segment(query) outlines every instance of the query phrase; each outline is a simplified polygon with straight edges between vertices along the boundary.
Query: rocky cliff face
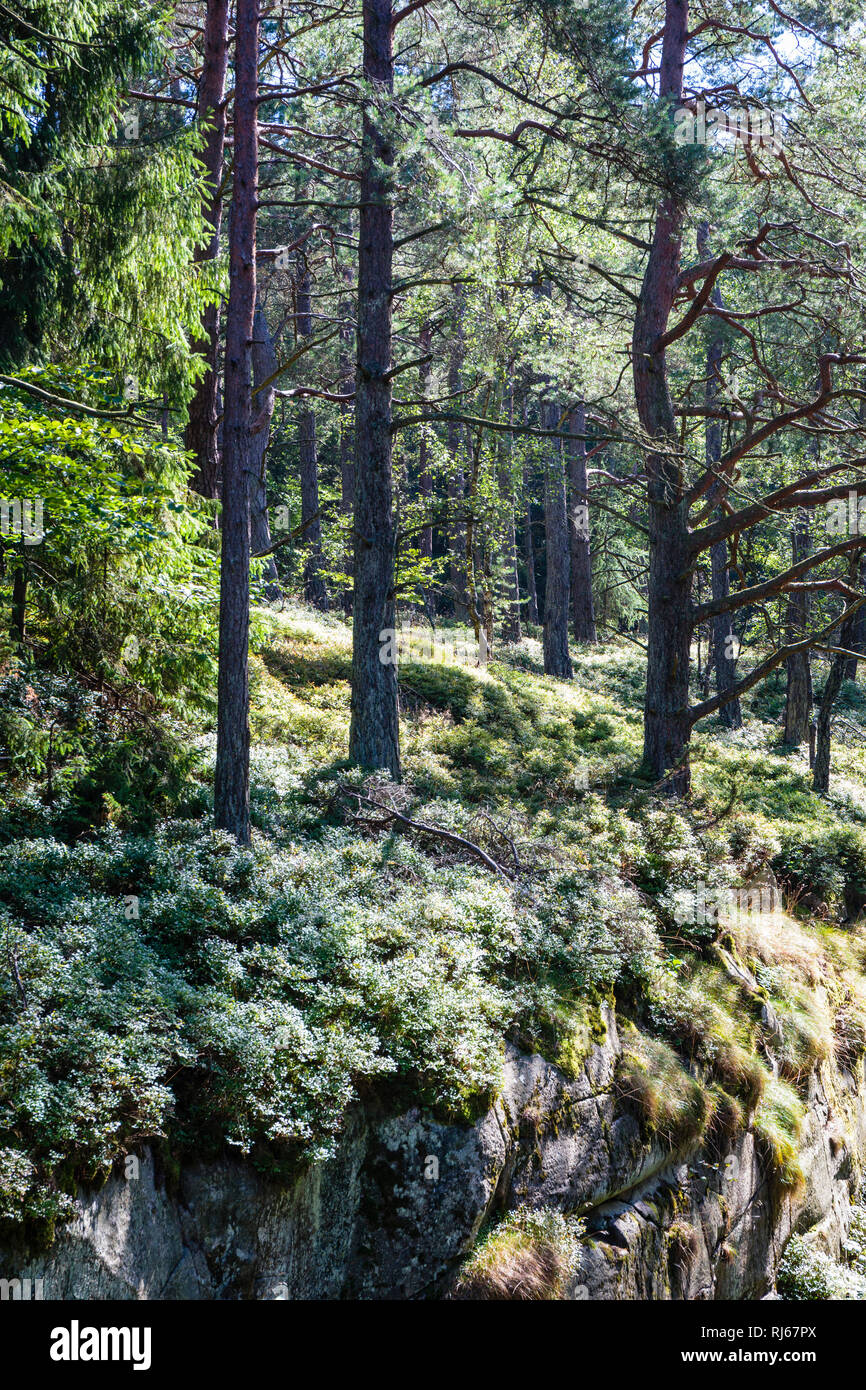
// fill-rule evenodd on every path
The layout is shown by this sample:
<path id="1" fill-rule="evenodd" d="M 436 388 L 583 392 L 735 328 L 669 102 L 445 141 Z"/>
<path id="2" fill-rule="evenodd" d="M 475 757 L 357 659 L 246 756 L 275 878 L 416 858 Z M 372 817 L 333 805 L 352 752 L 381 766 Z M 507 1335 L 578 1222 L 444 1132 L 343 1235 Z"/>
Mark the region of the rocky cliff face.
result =
<path id="1" fill-rule="evenodd" d="M 9 1250 L 0 1259 L 3 1277 L 42 1279 L 45 1299 L 397 1299 L 447 1295 L 451 1278 L 487 1215 L 523 1203 L 584 1213 L 588 1232 L 570 1282 L 570 1297 L 597 1299 L 755 1299 L 771 1291 L 775 1266 L 791 1230 L 806 1229 L 831 1253 L 838 1254 L 866 1145 L 866 1086 L 861 1068 L 856 1078 L 827 1064 L 812 1076 L 801 1160 L 806 1182 L 796 1196 L 779 1193 L 750 1131 L 720 1154 L 673 1155 L 643 1138 L 638 1120 L 624 1108 L 614 1083 L 621 1046 L 613 1013 L 605 1010 L 603 1039 L 593 1047 L 577 1080 L 568 1080 L 546 1060 L 510 1052 L 503 1096 L 476 1125 L 440 1125 L 414 1110 L 396 1117 L 359 1109 L 350 1114 L 337 1157 L 312 1168 L 290 1188 L 267 1182 L 240 1160 L 187 1166 L 169 1187 L 162 1181 L 150 1151 L 97 1191 L 80 1194 L 75 1218 L 45 1253 L 27 1259 Z"/>

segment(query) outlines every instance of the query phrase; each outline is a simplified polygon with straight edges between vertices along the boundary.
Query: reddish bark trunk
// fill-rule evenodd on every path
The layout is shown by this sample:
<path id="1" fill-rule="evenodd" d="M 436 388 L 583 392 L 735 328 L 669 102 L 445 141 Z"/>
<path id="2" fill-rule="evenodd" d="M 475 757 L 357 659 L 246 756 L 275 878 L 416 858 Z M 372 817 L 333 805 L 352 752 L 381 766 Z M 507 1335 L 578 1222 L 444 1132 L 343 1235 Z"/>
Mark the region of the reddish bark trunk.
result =
<path id="1" fill-rule="evenodd" d="M 234 170 L 230 249 L 230 285 L 226 327 L 222 534 L 220 592 L 217 745 L 215 785 L 215 824 L 231 832 L 242 845 L 250 842 L 249 793 L 249 691 L 248 668 L 250 548 L 250 502 L 248 476 L 251 464 L 251 353 L 256 292 L 256 233 L 258 160 L 257 115 L 259 0 L 237 0 L 234 119 Z"/>
<path id="2" fill-rule="evenodd" d="M 395 536 L 392 509 L 391 334 L 393 236 L 392 177 L 394 158 L 388 113 L 379 109 L 393 90 L 392 0 L 363 0 L 364 76 L 375 88 L 375 95 L 366 101 L 363 117 L 358 262 L 355 476 L 355 579 L 351 711 L 349 758 L 362 766 L 388 769 L 396 779 L 400 774 L 397 672 L 395 661 L 379 659 L 395 646 L 381 635 L 395 628 L 394 575 Z"/>

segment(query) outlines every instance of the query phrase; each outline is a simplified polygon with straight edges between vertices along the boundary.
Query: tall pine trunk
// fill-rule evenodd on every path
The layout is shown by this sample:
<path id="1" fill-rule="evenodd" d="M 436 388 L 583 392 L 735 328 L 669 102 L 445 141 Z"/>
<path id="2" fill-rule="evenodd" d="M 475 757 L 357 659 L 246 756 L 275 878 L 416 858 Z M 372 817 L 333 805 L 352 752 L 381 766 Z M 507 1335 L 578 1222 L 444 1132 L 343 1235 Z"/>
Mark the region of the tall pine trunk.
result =
<path id="1" fill-rule="evenodd" d="M 12 580 L 11 617 L 11 634 L 16 644 L 20 647 L 24 647 L 26 636 L 26 618 L 28 583 L 29 578 L 26 563 L 23 559 L 14 566 Z"/>
<path id="2" fill-rule="evenodd" d="M 524 530 L 524 555 L 527 573 L 527 616 L 526 621 L 530 624 L 537 626 L 539 622 L 539 611 L 537 586 L 535 550 L 533 531 L 531 477 L 528 468 L 524 475 L 524 485 L 526 492 L 526 500 Z"/>
<path id="3" fill-rule="evenodd" d="M 543 637 L 544 672 L 559 678 L 571 679 L 573 674 L 569 650 L 570 558 L 563 453 L 560 440 L 551 440 L 548 445 L 545 463 L 545 517 L 546 573 Z M 547 429 L 555 429 L 560 416 L 556 405 L 547 403 L 541 414 Z"/>
<path id="4" fill-rule="evenodd" d="M 430 440 L 427 426 L 423 423 L 420 427 L 418 468 L 419 474 L 419 491 L 425 516 L 431 516 L 433 503 L 433 483 L 430 454 Z M 433 552 L 433 530 L 432 522 L 422 528 L 419 540 L 419 553 L 422 560 L 431 561 Z M 419 370 L 419 393 L 423 403 L 429 399 L 432 370 L 432 362 L 421 362 Z M 424 322 L 421 327 L 419 335 L 420 356 L 425 357 L 431 352 L 432 338 L 432 329 L 429 322 Z"/>
<path id="5" fill-rule="evenodd" d="M 355 475 L 353 429 L 353 405 L 348 399 L 340 403 L 339 440 L 340 478 L 341 495 L 340 510 L 344 533 L 344 568 L 349 579 L 342 595 L 342 604 L 345 616 L 351 617 L 353 606 L 354 546 L 352 536 L 352 522 L 355 498 Z M 347 326 L 341 329 L 342 346 L 340 356 L 341 394 L 349 398 L 355 390 L 355 374 L 349 350 L 353 335 L 351 329 Z M 348 309 L 344 317 L 350 317 Z"/>
<path id="6" fill-rule="evenodd" d="M 731 614 L 725 613 L 712 618 L 710 638 L 717 693 L 721 696 L 727 695 L 736 682 L 737 647 Z M 723 339 L 716 320 L 710 320 L 713 326 L 707 353 L 705 403 L 708 412 L 716 408 L 720 397 Z M 714 544 L 710 549 L 711 572 L 711 596 L 714 601 L 727 599 L 729 591 L 728 543 L 723 540 Z M 722 452 L 722 424 L 708 413 L 705 428 L 705 462 L 709 470 L 718 468 Z M 739 698 L 730 698 L 719 708 L 719 718 L 726 727 L 736 729 L 742 728 L 742 716 Z M 697 246 L 699 259 L 709 257 L 709 225 L 704 222 L 698 227 Z M 712 304 L 721 307 L 721 292 L 716 284 L 711 295 Z M 712 485 L 709 497 L 718 493 L 718 485 Z"/>
<path id="7" fill-rule="evenodd" d="M 275 383 L 272 379 L 278 368 L 276 351 L 263 309 L 257 303 L 253 323 L 252 366 L 254 394 L 251 445 L 250 499 L 251 515 L 251 554 L 256 555 L 267 551 L 271 544 L 267 497 L 267 454 L 275 401 Z M 272 600 L 280 597 L 279 578 L 274 558 L 271 554 L 264 561 L 263 570 L 266 596 Z"/>
<path id="8" fill-rule="evenodd" d="M 461 460 L 461 425 L 454 420 L 447 423 L 447 445 L 450 463 L 448 486 L 449 509 L 453 519 L 448 530 L 448 571 L 453 616 L 459 620 L 465 620 L 468 611 L 466 590 L 467 578 L 465 560 L 466 548 L 465 527 L 458 519 L 464 511 L 465 478 Z M 455 316 L 448 374 L 448 392 L 455 409 L 459 409 L 459 394 L 461 387 L 462 349 L 462 297 L 458 286 L 455 290 Z"/>
<path id="9" fill-rule="evenodd" d="M 352 761 L 366 767 L 386 768 L 397 779 L 400 775 L 397 671 L 395 661 L 379 659 L 396 648 L 381 635 L 395 627 L 394 571 L 395 537 L 392 509 L 391 360 L 391 314 L 393 242 L 392 175 L 394 157 L 387 104 L 393 88 L 392 0 L 363 0 L 364 78 L 374 88 L 363 108 L 358 267 L 356 405 L 355 580 L 351 712 L 349 754 Z"/>
<path id="10" fill-rule="evenodd" d="M 518 642 L 521 637 L 520 596 L 517 562 L 517 550 L 515 516 L 515 482 L 513 470 L 513 435 L 500 444 L 499 482 L 506 509 L 502 540 L 503 548 L 502 560 L 504 571 L 503 581 L 504 593 L 504 615 L 502 625 L 502 637 L 507 642 Z M 505 401 L 508 422 L 513 425 L 514 413 L 514 387 L 509 383 Z"/>
<path id="11" fill-rule="evenodd" d="M 636 312 L 632 346 L 632 357 L 637 413 L 646 438 L 658 444 L 648 449 L 646 458 L 649 543 L 647 687 L 644 716 L 644 764 L 673 794 L 685 794 L 689 787 L 689 673 L 692 624 L 690 557 L 688 547 L 688 509 L 683 496 L 682 465 L 667 377 L 666 352 L 661 340 L 668 326 L 679 275 L 684 206 L 677 196 L 668 192 L 658 205 L 652 242 Z M 673 104 L 680 101 L 688 26 L 687 0 L 667 0 L 659 80 L 660 98 Z"/>
<path id="12" fill-rule="evenodd" d="M 329 608 L 327 591 L 321 575 L 322 561 L 322 531 L 319 513 L 319 494 L 318 461 L 315 412 L 311 406 L 305 404 L 299 409 L 297 429 L 301 492 L 302 523 L 305 527 L 302 540 L 305 556 L 303 576 L 303 587 L 305 600 L 324 612 Z M 311 285 L 309 272 L 305 267 L 297 285 L 296 324 L 298 337 L 309 338 L 312 334 Z"/>
<path id="13" fill-rule="evenodd" d="M 813 773 L 813 789 L 819 793 L 826 794 L 829 790 L 831 759 L 831 738 L 834 707 L 845 676 L 847 657 L 836 654 L 831 664 L 821 697 L 816 731 L 815 759 Z M 862 607 L 842 624 L 839 639 L 839 646 L 844 650 L 850 649 L 853 630 L 859 615 L 863 611 Z M 855 560 L 849 582 L 856 580 L 858 566 Z"/>
<path id="14" fill-rule="evenodd" d="M 502 625 L 502 634 L 503 640 L 510 643 L 519 642 L 521 638 L 520 596 L 517 563 L 517 550 L 514 500 L 510 495 L 507 504 L 507 510 L 503 538 L 503 561 L 504 567 L 505 609 Z"/>
<path id="15" fill-rule="evenodd" d="M 585 437 L 586 427 L 584 406 L 580 405 L 570 416 L 569 427 L 572 436 L 568 442 L 570 506 L 569 513 L 572 612 L 575 640 L 579 643 L 596 643 L 597 639 L 592 590 L 592 576 Z"/>
<path id="16" fill-rule="evenodd" d="M 237 0 L 234 119 L 234 170 L 230 249 L 230 285 L 226 326 L 221 559 L 220 588 L 217 745 L 215 784 L 215 824 L 231 832 L 242 845 L 250 842 L 249 791 L 249 690 L 248 667 L 250 560 L 250 502 L 248 476 L 251 465 L 251 353 L 256 292 L 256 234 L 258 161 L 257 116 L 259 0 Z"/>
<path id="17" fill-rule="evenodd" d="M 854 652 L 866 654 L 866 604 L 857 611 L 852 620 L 850 632 L 850 642 L 849 649 Z M 856 680 L 858 662 L 856 657 L 846 658 L 844 674 L 844 680 Z M 861 559 L 859 566 L 859 573 L 858 586 L 861 592 L 866 590 L 866 559 Z"/>
<path id="18" fill-rule="evenodd" d="M 809 651 L 795 652 L 787 658 L 786 666 L 787 678 L 784 735 L 784 743 L 797 747 L 808 738 L 812 704 L 811 662 Z M 787 621 L 787 642 L 795 641 L 805 636 L 808 628 L 809 604 L 807 592 L 798 592 L 788 598 Z M 811 546 L 808 514 L 804 511 L 799 513 L 791 532 L 792 560 L 795 564 L 809 555 Z"/>
<path id="19" fill-rule="evenodd" d="M 209 233 L 206 241 L 195 249 L 194 264 L 201 266 L 209 263 L 213 269 L 218 256 L 222 213 L 222 185 L 226 119 L 224 101 L 228 38 L 228 0 L 207 0 L 205 21 L 203 65 L 199 88 L 197 118 L 200 126 L 207 126 L 204 146 L 200 155 L 206 171 L 205 182 L 207 197 L 203 210 Z M 183 446 L 195 456 L 195 467 L 190 487 L 204 496 L 215 499 L 219 493 L 220 467 L 218 428 L 219 407 L 218 396 L 219 304 L 215 302 L 206 307 L 202 316 L 200 336 L 193 345 L 195 351 L 205 359 L 205 372 L 198 382 L 190 404 Z"/>

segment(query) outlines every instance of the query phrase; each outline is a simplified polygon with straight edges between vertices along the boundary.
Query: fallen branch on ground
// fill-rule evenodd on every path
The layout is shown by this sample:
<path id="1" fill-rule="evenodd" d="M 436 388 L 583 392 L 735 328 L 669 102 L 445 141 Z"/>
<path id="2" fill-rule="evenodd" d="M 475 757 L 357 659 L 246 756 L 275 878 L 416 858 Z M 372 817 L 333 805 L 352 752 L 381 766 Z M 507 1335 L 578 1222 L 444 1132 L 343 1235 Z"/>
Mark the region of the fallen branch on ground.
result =
<path id="1" fill-rule="evenodd" d="M 440 827 L 413 820 L 399 811 L 391 804 L 386 804 L 372 797 L 366 796 L 354 789 L 341 784 L 340 790 L 346 795 L 354 798 L 358 802 L 359 808 L 363 804 L 374 808 L 383 813 L 386 818 L 384 824 L 394 821 L 412 831 L 440 839 L 457 846 L 471 853 L 489 869 L 510 884 L 513 878 L 503 867 L 476 844 L 453 832 Z"/>

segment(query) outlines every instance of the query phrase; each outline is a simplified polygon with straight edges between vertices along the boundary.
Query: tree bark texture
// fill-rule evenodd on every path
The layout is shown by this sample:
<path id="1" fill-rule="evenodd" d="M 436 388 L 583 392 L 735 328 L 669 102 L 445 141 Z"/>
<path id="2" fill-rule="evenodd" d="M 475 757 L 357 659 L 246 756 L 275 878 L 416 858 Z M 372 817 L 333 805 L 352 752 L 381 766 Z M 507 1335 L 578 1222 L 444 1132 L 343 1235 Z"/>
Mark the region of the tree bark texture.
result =
<path id="1" fill-rule="evenodd" d="M 252 403 L 251 357 L 256 289 L 256 232 L 258 160 L 257 117 L 259 0 L 237 0 L 235 74 L 233 203 L 230 242 L 230 285 L 226 327 L 221 559 L 220 590 L 217 744 L 215 784 L 215 824 L 231 832 L 242 845 L 250 842 L 249 791 L 249 684 L 248 671 L 250 548 L 250 488 Z"/>
<path id="2" fill-rule="evenodd" d="M 831 759 L 831 741 L 833 710 L 845 676 L 847 658 L 838 654 L 833 658 L 822 694 L 816 726 L 815 751 L 813 774 L 813 788 L 816 792 L 826 794 L 829 790 Z M 839 646 L 848 650 L 857 618 L 863 607 L 841 626 Z"/>
<path id="3" fill-rule="evenodd" d="M 341 500 L 340 509 L 345 538 L 344 567 L 349 580 L 342 594 L 342 605 L 346 618 L 351 617 L 353 609 L 354 575 L 354 546 L 352 536 L 352 520 L 355 502 L 355 477 L 353 419 L 354 414 L 352 403 L 347 400 L 340 404 L 339 444 Z M 355 389 L 355 373 L 350 354 L 350 347 L 353 335 L 349 327 L 340 331 L 343 342 L 340 358 L 341 395 L 351 396 Z M 349 317 L 348 309 L 345 316 Z"/>
<path id="4" fill-rule="evenodd" d="M 430 453 L 430 439 L 427 425 L 421 424 L 420 429 L 418 466 L 419 478 L 419 489 L 423 510 L 428 517 L 432 514 L 433 498 L 433 483 Z M 422 560 L 432 561 L 433 549 L 433 529 L 432 522 L 423 527 L 419 539 L 419 553 Z M 421 363 L 419 370 L 419 393 L 423 403 L 429 399 L 432 370 L 431 361 Z M 432 340 L 432 328 L 428 321 L 421 325 L 419 336 L 420 356 L 425 357 L 431 352 Z"/>
<path id="5" fill-rule="evenodd" d="M 545 519 L 546 575 L 543 636 L 544 673 L 563 679 L 572 679 L 573 673 L 569 650 L 570 562 L 565 480 L 561 442 L 553 439 L 548 445 L 545 467 Z M 546 428 L 555 429 L 560 418 L 556 404 L 546 403 L 542 412 Z"/>
<path id="6" fill-rule="evenodd" d="M 787 682 L 784 733 L 784 743 L 797 747 L 808 737 L 812 703 L 811 665 L 809 651 L 793 653 L 786 662 Z M 809 610 L 808 593 L 800 592 L 791 595 L 788 600 L 787 617 L 787 642 L 795 641 L 805 636 L 808 628 Z M 808 514 L 800 512 L 791 531 L 792 559 L 795 564 L 809 555 L 811 546 Z"/>
<path id="7" fill-rule="evenodd" d="M 465 479 L 461 458 L 461 443 L 462 427 L 456 420 L 447 423 L 447 446 L 450 463 L 448 486 L 449 508 L 454 519 L 448 529 L 448 569 L 452 611 L 455 618 L 464 622 L 468 614 L 466 587 L 467 580 L 465 560 L 466 548 L 465 527 L 458 519 L 464 510 Z M 453 399 L 455 408 L 459 408 L 459 397 L 463 356 L 462 333 L 462 297 L 459 285 L 454 292 L 454 322 L 448 373 L 448 393 Z"/>
<path id="8" fill-rule="evenodd" d="M 222 213 L 221 187 L 223 175 L 226 115 L 224 102 L 228 39 L 228 0 L 207 0 L 205 20 L 203 65 L 199 88 L 197 118 L 200 126 L 206 126 L 205 143 L 200 156 L 205 168 L 207 196 L 203 211 L 210 235 L 194 252 L 194 263 L 199 266 L 215 263 L 218 256 Z M 218 365 L 220 310 L 218 301 L 206 306 L 202 316 L 200 336 L 193 345 L 195 352 L 204 358 L 207 367 L 196 386 L 189 408 L 183 446 L 196 458 L 190 486 L 205 497 L 215 498 L 219 495 L 220 465 L 218 430 Z"/>
<path id="9" fill-rule="evenodd" d="M 708 412 L 705 430 L 705 463 L 709 470 L 717 469 L 722 455 L 722 429 L 720 421 L 711 418 L 709 412 L 717 405 L 721 392 L 721 368 L 724 344 L 717 320 L 710 320 L 711 325 L 706 364 L 705 404 Z M 725 697 L 736 682 L 737 647 L 731 614 L 725 613 L 710 619 L 710 641 L 717 694 Z M 710 548 L 711 580 L 711 596 L 714 601 L 727 599 L 729 592 L 729 573 L 727 541 L 718 541 Z M 736 729 L 742 728 L 742 713 L 739 698 L 727 699 L 719 708 L 719 718 L 726 727 Z M 699 259 L 710 258 L 709 227 L 705 222 L 698 225 L 697 248 Z M 719 308 L 722 304 L 721 292 L 716 284 L 711 295 L 711 302 Z M 715 486 L 710 489 L 710 497 L 719 490 Z"/>
<path id="10" fill-rule="evenodd" d="M 28 573 L 26 564 L 23 560 L 14 567 L 12 579 L 11 618 L 11 635 L 18 646 L 23 647 L 26 637 L 26 617 L 28 582 Z"/>
<path id="11" fill-rule="evenodd" d="M 527 622 L 537 626 L 539 622 L 539 611 L 537 586 L 535 550 L 533 531 L 533 525 L 531 491 L 529 489 L 530 480 L 527 469 L 524 479 L 527 495 L 524 528 L 524 554 L 527 573 Z"/>
<path id="12" fill-rule="evenodd" d="M 391 180 L 394 157 L 388 101 L 393 88 L 392 27 L 392 0 L 363 0 L 364 78 L 374 89 L 365 102 L 363 117 L 359 227 L 355 453 L 355 579 L 351 713 L 349 754 L 352 761 L 366 767 L 387 769 L 395 779 L 400 776 L 397 670 L 393 661 L 382 661 L 382 633 L 395 627 L 394 565 L 395 535 L 392 503 L 391 390 L 393 217 Z"/>
<path id="13" fill-rule="evenodd" d="M 518 642 L 521 637 L 520 596 L 517 562 L 517 550 L 515 516 L 515 483 L 511 458 L 512 442 L 503 440 L 500 445 L 499 484 L 506 510 L 502 538 L 503 589 L 504 613 L 502 624 L 502 637 L 507 642 Z M 509 383 L 505 399 L 506 413 L 509 424 L 514 422 L 514 387 Z"/>
<path id="14" fill-rule="evenodd" d="M 271 542 L 267 497 L 267 452 L 275 403 L 275 383 L 272 379 L 278 368 L 276 349 L 261 305 L 257 303 L 254 315 L 252 356 L 253 395 L 250 473 L 251 541 L 251 554 L 260 554 L 270 548 Z M 262 572 L 267 596 L 271 601 L 280 597 L 279 578 L 275 561 L 272 555 L 264 559 Z"/>
<path id="15" fill-rule="evenodd" d="M 684 795 L 689 789 L 689 674 L 692 625 L 690 559 L 688 549 L 688 509 L 683 494 L 682 466 L 673 407 L 668 386 L 666 355 L 662 341 L 673 305 L 680 265 L 684 204 L 673 194 L 667 193 L 657 207 L 653 237 L 636 312 L 632 344 L 632 359 L 637 413 L 648 443 L 646 460 L 649 545 L 647 686 L 644 719 L 644 764 L 675 795 Z M 681 100 L 688 22 L 688 0 L 666 0 L 658 94 L 673 105 Z"/>
<path id="16" fill-rule="evenodd" d="M 852 621 L 850 643 L 849 650 L 866 654 L 866 604 L 855 613 Z M 858 662 L 856 657 L 846 659 L 844 680 L 856 680 Z M 858 586 L 861 592 L 866 592 L 866 558 L 860 561 Z"/>
<path id="17" fill-rule="evenodd" d="M 298 416 L 297 431 L 301 490 L 302 522 L 305 526 L 302 541 L 305 557 L 303 577 L 303 590 L 306 601 L 326 612 L 329 606 L 326 587 L 321 574 L 322 562 L 322 532 L 319 508 L 318 462 L 315 412 L 311 405 L 301 405 Z M 311 284 L 309 272 L 306 268 L 302 271 L 297 287 L 296 325 L 298 338 L 308 338 L 312 335 Z"/>

